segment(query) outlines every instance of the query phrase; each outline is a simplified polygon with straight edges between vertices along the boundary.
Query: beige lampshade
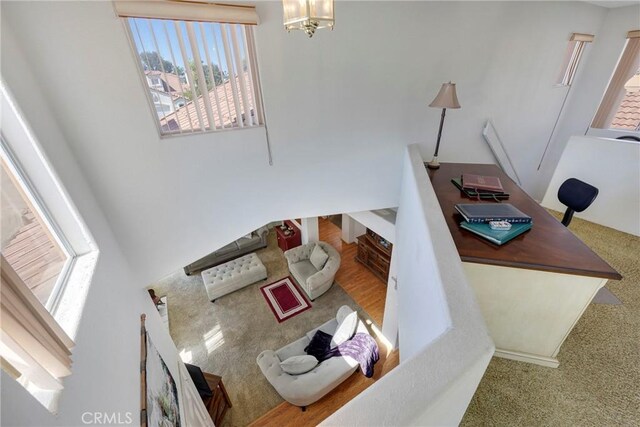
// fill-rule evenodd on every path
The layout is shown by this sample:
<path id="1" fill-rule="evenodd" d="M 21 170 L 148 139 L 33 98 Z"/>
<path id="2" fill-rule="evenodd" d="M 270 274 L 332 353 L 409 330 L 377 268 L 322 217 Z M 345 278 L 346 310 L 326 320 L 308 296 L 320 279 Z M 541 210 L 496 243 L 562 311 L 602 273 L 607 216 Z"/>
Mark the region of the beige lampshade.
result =
<path id="1" fill-rule="evenodd" d="M 455 83 L 448 82 L 443 84 L 439 92 L 436 97 L 429 105 L 431 107 L 442 108 L 446 108 L 457 109 L 461 107 L 457 98 L 456 91 L 456 87 Z"/>

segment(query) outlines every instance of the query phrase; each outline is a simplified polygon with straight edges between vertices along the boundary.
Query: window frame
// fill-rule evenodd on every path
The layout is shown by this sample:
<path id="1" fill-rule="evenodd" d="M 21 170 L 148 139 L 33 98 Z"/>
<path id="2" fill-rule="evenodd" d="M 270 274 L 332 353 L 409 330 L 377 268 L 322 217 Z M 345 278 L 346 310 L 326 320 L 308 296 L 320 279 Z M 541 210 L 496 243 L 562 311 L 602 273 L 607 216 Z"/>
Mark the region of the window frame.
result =
<path id="1" fill-rule="evenodd" d="M 48 214 L 49 218 L 74 254 L 74 262 L 69 265 L 63 287 L 59 288 L 51 311 L 43 305 L 21 279 L 13 281 L 18 287 L 3 281 L 3 293 L 11 288 L 22 293 L 24 304 L 3 307 L 9 311 L 25 309 L 36 314 L 36 318 L 25 316 L 14 317 L 26 332 L 19 340 L 39 340 L 43 335 L 38 336 L 31 326 L 50 331 L 48 343 L 58 340 L 66 349 L 59 347 L 56 354 L 60 356 L 64 352 L 71 355 L 81 322 L 93 276 L 99 257 L 99 247 L 42 147 L 37 134 L 0 75 L 0 101 L 3 143 L 21 170 L 22 175 L 26 178 Z M 59 387 L 42 389 L 36 385 L 34 374 L 39 378 L 46 366 L 23 359 L 25 366 L 24 370 L 5 369 L 5 362 L 3 367 L 26 391 L 52 414 L 57 413 L 60 396 L 64 392 L 65 378 L 73 374 L 72 359 L 65 361 L 67 372 L 61 372 L 59 364 L 56 372 L 49 372 L 50 376 L 59 382 Z M 16 337 L 9 337 L 2 344 L 5 352 L 16 354 L 11 343 L 17 343 Z M 13 269 L 9 263 L 3 263 L 3 276 L 10 278 Z M 30 358 L 42 357 L 42 353 L 37 354 L 21 346 Z M 48 138 L 50 128 L 46 127 L 38 129 Z M 27 329 L 24 322 L 30 322 Z"/>
<path id="2" fill-rule="evenodd" d="M 587 40 L 575 39 L 572 38 L 568 44 L 563 58 L 563 62 L 555 84 L 556 87 L 568 87 L 572 86 L 574 80 L 580 63 L 586 49 L 588 41 Z"/>
<path id="3" fill-rule="evenodd" d="M 210 127 L 204 130 L 200 129 L 184 130 L 180 132 L 173 132 L 163 133 L 158 115 L 150 93 L 150 88 L 146 80 L 145 70 L 143 68 L 138 54 L 134 36 L 127 20 L 137 16 L 125 16 L 121 15 L 120 19 L 130 46 L 129 50 L 132 58 L 135 64 L 140 83 L 142 87 L 159 139 L 168 139 L 234 131 L 263 129 L 266 132 L 266 117 L 263 104 L 262 89 L 259 72 L 257 51 L 256 53 L 253 25 L 249 23 L 230 23 L 233 25 L 243 25 L 245 31 L 247 50 L 249 57 L 247 62 L 254 77 L 253 92 L 253 99 L 255 107 L 258 124 L 250 126 L 222 128 Z M 144 19 L 162 19 L 172 22 L 187 22 L 178 18 L 173 19 L 163 18 L 141 18 Z M 212 23 L 225 24 L 224 22 L 202 21 L 195 20 L 191 22 L 202 23 Z M 185 100 L 185 106 L 189 103 Z M 202 113 L 206 114 L 204 110 Z"/>
<path id="4" fill-rule="evenodd" d="M 50 231 L 56 242 L 67 258 L 48 299 L 44 307 L 54 316 L 63 293 L 70 277 L 70 274 L 75 263 L 78 255 L 74 250 L 66 236 L 53 217 L 46 204 L 34 185 L 26 173 L 10 147 L 3 132 L 0 132 L 0 157 L 2 157 L 10 171 L 18 182 L 32 206 Z"/>
<path id="5" fill-rule="evenodd" d="M 640 129 L 635 130 L 616 128 L 611 127 L 610 118 L 612 118 L 620 107 L 620 104 L 624 98 L 624 95 L 619 103 L 612 105 L 606 116 L 608 124 L 601 127 L 593 126 L 597 120 L 602 120 L 601 115 L 604 114 L 603 105 L 611 95 L 609 92 L 618 72 L 622 62 L 628 50 L 630 43 L 640 44 L 640 41 L 633 40 L 640 40 L 640 31 L 635 30 L 627 32 L 627 37 L 606 85 L 603 93 L 598 103 L 595 111 L 589 123 L 589 126 L 585 134 L 591 136 L 616 139 L 621 136 L 629 135 L 640 137 Z M 640 56 L 640 51 L 636 54 Z M 623 83 L 622 89 L 625 88 Z"/>

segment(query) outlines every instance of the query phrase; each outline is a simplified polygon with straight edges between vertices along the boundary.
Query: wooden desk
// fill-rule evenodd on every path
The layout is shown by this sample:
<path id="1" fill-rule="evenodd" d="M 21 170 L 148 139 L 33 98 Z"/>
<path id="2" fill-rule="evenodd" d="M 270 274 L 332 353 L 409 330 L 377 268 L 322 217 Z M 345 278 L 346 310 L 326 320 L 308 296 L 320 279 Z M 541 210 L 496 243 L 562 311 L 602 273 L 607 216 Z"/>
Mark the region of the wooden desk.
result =
<path id="1" fill-rule="evenodd" d="M 560 365 L 556 357 L 562 344 L 598 290 L 610 279 L 619 280 L 622 276 L 530 197 L 495 165 L 445 163 L 437 170 L 427 170 L 469 280 L 475 291 L 487 325 L 496 345 L 496 356 L 554 367 Z M 533 218 L 533 226 L 531 230 L 502 246 L 496 246 L 459 227 L 462 218 L 453 207 L 458 203 L 495 203 L 474 201 L 466 197 L 450 182 L 451 178 L 458 177 L 463 173 L 498 176 L 510 198 L 506 203 L 510 203 Z"/>

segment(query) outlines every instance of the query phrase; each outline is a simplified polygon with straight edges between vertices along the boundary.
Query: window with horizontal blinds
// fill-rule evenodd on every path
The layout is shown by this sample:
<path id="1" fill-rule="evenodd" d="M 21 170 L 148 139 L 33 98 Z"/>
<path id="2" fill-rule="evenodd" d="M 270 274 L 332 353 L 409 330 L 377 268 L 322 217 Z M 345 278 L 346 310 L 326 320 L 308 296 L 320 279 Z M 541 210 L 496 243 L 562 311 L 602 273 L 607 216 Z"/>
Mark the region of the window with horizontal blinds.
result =
<path id="1" fill-rule="evenodd" d="M 636 30 L 627 33 L 627 42 L 591 125 L 592 128 L 607 129 L 616 129 L 634 131 L 640 131 L 640 31 Z"/>
<path id="2" fill-rule="evenodd" d="M 161 136 L 253 127 L 264 124 L 259 93 L 258 75 L 251 27 L 243 24 L 128 17 L 126 22 L 139 71 L 148 90 L 148 96 Z"/>

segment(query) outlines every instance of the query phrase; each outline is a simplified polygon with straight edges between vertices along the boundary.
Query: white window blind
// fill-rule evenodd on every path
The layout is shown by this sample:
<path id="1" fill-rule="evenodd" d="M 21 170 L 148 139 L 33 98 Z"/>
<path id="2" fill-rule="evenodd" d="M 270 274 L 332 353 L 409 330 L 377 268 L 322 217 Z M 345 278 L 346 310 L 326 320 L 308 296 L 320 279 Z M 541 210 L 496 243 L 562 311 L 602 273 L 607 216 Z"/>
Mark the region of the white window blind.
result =
<path id="1" fill-rule="evenodd" d="M 9 371 L 27 388 L 32 387 L 42 390 L 49 390 L 53 391 L 62 389 L 62 378 L 71 374 L 71 350 L 74 344 L 15 271 L 2 255 L 1 257 L 0 317 L 2 338 L 0 342 L 0 350 L 3 366 L 10 367 Z"/>
<path id="2" fill-rule="evenodd" d="M 126 21 L 135 55 L 141 72 L 148 87 L 148 94 L 154 93 L 149 98 L 161 135 L 171 135 L 259 126 L 264 123 L 262 111 L 252 29 L 247 25 L 236 23 L 225 23 L 167 19 L 153 19 L 146 17 L 127 17 Z M 161 79 L 162 85 L 152 85 L 153 79 Z"/>
<path id="3" fill-rule="evenodd" d="M 195 0 L 186 1 L 174 0 L 148 1 L 114 1 L 114 7 L 119 17 L 132 17 L 206 22 L 229 23 L 249 25 L 258 25 L 258 16 L 254 6 L 231 5 Z"/>
<path id="4" fill-rule="evenodd" d="M 570 38 L 561 69 L 557 80 L 557 84 L 563 86 L 569 86 L 572 84 L 577 68 L 586 46 L 586 43 L 590 43 L 594 40 L 594 36 L 587 34 L 573 33 Z"/>

